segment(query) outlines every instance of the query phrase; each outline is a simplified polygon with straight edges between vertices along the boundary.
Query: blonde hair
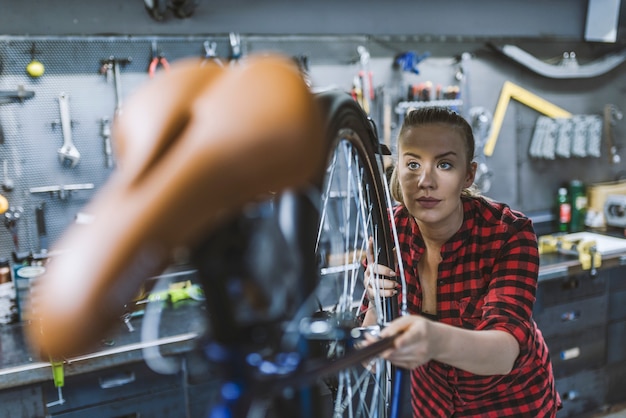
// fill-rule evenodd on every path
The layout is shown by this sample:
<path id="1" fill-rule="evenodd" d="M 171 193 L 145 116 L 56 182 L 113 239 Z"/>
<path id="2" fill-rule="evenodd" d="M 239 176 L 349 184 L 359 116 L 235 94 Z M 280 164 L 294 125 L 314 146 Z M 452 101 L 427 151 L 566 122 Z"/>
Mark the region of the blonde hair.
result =
<path id="1" fill-rule="evenodd" d="M 475 141 L 472 129 L 468 122 L 458 113 L 446 107 L 424 107 L 409 111 L 405 117 L 397 138 L 397 150 L 407 130 L 417 126 L 431 124 L 442 124 L 458 131 L 465 140 L 465 146 L 467 154 L 467 165 L 470 166 L 473 160 L 475 151 Z M 396 162 L 390 177 L 390 192 L 393 199 L 404 205 L 404 202 L 397 171 L 398 164 Z M 463 190 L 462 194 L 468 196 L 476 196 L 480 195 L 478 188 L 474 184 Z"/>

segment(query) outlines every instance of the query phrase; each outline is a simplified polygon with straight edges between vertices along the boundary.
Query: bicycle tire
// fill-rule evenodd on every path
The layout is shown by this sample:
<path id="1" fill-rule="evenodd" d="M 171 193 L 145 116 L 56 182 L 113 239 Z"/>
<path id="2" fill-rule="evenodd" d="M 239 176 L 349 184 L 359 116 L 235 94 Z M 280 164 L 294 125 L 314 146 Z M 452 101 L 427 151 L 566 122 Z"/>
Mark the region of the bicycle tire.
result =
<path id="1" fill-rule="evenodd" d="M 333 91 L 318 95 L 323 115 L 327 121 L 326 136 L 328 143 L 328 154 L 327 167 L 331 167 L 331 160 L 341 147 L 348 147 L 341 153 L 349 153 L 360 170 L 356 179 L 363 183 L 357 186 L 365 191 L 362 196 L 367 196 L 367 205 L 371 219 L 370 234 L 376 234 L 375 244 L 376 262 L 383 265 L 394 266 L 393 243 L 389 213 L 390 209 L 384 183 L 386 180 L 383 173 L 381 155 L 389 153 L 380 144 L 373 124 L 357 103 L 346 93 Z M 384 374 L 376 378 L 387 381 L 385 393 L 381 393 L 377 411 L 372 411 L 367 406 L 361 415 L 357 413 L 361 405 L 353 405 L 353 411 L 334 411 L 334 416 L 371 416 L 386 417 L 390 416 L 393 405 L 391 384 L 395 369 L 386 363 Z M 380 324 L 389 321 L 398 316 L 397 298 L 386 298 L 380 306 L 385 313 L 379 314 Z M 318 179 L 323 200 L 328 181 L 328 169 L 322 179 Z M 336 408 L 341 401 L 334 399 Z M 358 400 L 364 394 L 357 394 Z M 380 381 L 373 385 L 382 385 Z M 384 363 L 379 360 L 379 367 Z M 364 235 L 361 239 L 368 239 Z M 357 259 L 361 262 L 362 256 Z"/>
<path id="2" fill-rule="evenodd" d="M 323 386 L 308 382 L 287 397 L 271 388 L 281 378 L 273 379 L 242 367 L 241 362 L 249 361 L 250 355 L 275 367 L 280 360 L 260 358 L 260 353 L 284 353 L 290 350 L 302 350 L 302 337 L 310 343 L 304 350 L 303 357 L 314 357 L 318 348 L 332 343 L 335 350 L 343 343 L 328 341 L 339 333 L 343 335 L 358 325 L 352 303 L 360 304 L 361 298 L 349 300 L 350 317 L 325 311 L 319 294 L 327 258 L 324 254 L 327 249 L 319 240 L 319 231 L 324 225 L 324 199 L 328 197 L 329 163 L 341 147 L 359 167 L 356 188 L 367 196 L 369 232 L 359 231 L 362 240 L 370 233 L 376 235 L 377 263 L 388 265 L 394 260 L 391 226 L 380 156 L 384 151 L 378 141 L 374 126 L 359 106 L 347 93 L 334 91 L 316 95 L 320 110 L 326 121 L 327 161 L 308 191 L 286 192 L 270 202 L 258 204 L 215 231 L 207 242 L 196 250 L 194 259 L 205 290 L 212 339 L 203 349 L 211 361 L 221 363 L 224 381 L 237 387 L 246 386 L 239 395 L 215 408 L 228 408 L 230 416 L 245 416 L 262 401 L 260 408 L 267 408 L 272 416 L 284 417 L 367 416 L 388 417 L 392 404 L 391 385 L 393 371 L 388 364 L 378 367 L 376 375 L 384 380 L 385 395 L 368 406 L 341 404 L 348 412 L 344 415 L 337 406 L 342 402 L 333 394 L 331 411 L 321 392 Z M 311 320 L 332 318 L 332 336 L 311 333 L 310 329 L 299 327 L 296 340 L 285 342 L 285 322 L 300 323 L 305 318 L 300 314 L 304 307 L 311 308 L 314 302 L 321 307 Z M 384 313 L 381 322 L 390 320 L 398 315 L 397 298 L 386 298 L 384 302 Z M 352 272 L 362 267 L 364 249 L 360 240 L 361 256 L 356 257 Z M 237 303 L 233 303 L 233 292 L 246 293 L 248 297 Z M 255 254 L 261 251 L 273 262 L 266 266 Z M 375 383 L 371 387 L 376 396 L 380 394 Z M 370 386 L 363 385 L 355 390 L 368 391 Z M 329 353 L 322 350 L 321 357 L 328 357 Z M 366 394 L 359 393 L 357 399 L 365 398 Z M 371 405 L 376 405 L 377 412 L 371 411 Z"/>

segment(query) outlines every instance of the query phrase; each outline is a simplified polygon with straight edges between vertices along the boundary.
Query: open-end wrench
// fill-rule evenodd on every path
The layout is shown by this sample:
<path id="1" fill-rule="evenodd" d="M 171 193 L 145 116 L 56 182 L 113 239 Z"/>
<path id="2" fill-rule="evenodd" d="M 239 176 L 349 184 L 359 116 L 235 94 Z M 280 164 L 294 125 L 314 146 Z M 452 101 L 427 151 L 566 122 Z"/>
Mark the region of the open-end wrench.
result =
<path id="1" fill-rule="evenodd" d="M 80 158 L 80 153 L 72 141 L 71 124 L 69 109 L 69 96 L 65 93 L 61 93 L 59 96 L 59 103 L 61 119 L 62 132 L 64 141 L 62 147 L 58 149 L 59 159 L 63 165 L 69 164 L 72 168 L 76 166 Z"/>
<path id="2" fill-rule="evenodd" d="M 115 87 L 115 101 L 116 99 L 115 114 L 117 115 L 121 113 L 122 109 L 122 91 L 120 70 L 120 66 L 124 66 L 132 61 L 131 57 L 119 59 L 112 56 L 107 59 L 102 61 L 101 73 L 107 74 L 107 81 L 111 72 L 113 73 L 113 80 Z"/>

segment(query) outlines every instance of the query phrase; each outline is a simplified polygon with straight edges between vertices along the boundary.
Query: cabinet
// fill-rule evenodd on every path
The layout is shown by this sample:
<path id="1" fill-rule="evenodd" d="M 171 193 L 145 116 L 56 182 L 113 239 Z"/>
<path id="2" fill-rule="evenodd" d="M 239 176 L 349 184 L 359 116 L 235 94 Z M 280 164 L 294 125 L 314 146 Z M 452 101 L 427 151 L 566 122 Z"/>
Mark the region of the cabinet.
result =
<path id="1" fill-rule="evenodd" d="M 178 418 L 185 415 L 184 410 L 185 406 L 183 381 L 180 375 L 164 375 L 155 373 L 143 363 L 132 363 L 122 366 L 86 374 L 66 377 L 63 392 L 64 404 L 48 406 L 48 414 L 52 417 L 66 418 L 83 417 L 97 418 L 153 416 Z M 58 400 L 58 392 L 51 381 L 44 384 L 44 396 L 47 405 Z"/>
<path id="2" fill-rule="evenodd" d="M 563 408 L 557 417 L 584 417 L 608 404 L 625 401 L 626 393 L 623 389 L 626 378 L 626 305 L 626 267 L 619 265 L 598 270 L 597 275 L 592 275 L 587 271 L 539 281 L 534 312 L 535 320 L 543 334 L 550 351 L 558 391 L 563 402 Z"/>

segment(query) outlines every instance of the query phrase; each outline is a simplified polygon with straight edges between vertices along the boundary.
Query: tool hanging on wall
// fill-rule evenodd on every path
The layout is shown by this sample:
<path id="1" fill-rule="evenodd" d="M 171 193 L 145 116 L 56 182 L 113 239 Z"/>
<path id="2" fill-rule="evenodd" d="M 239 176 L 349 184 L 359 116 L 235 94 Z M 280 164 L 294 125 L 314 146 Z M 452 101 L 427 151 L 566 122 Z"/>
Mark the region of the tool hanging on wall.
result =
<path id="1" fill-rule="evenodd" d="M 115 99 L 116 97 L 115 115 L 121 113 L 122 109 L 122 86 L 121 81 L 120 68 L 128 64 L 132 61 L 131 57 L 119 59 L 112 56 L 107 59 L 101 61 L 100 73 L 106 75 L 107 81 L 111 80 L 111 72 L 113 75 L 113 80 L 115 88 Z"/>
<path id="2" fill-rule="evenodd" d="M 109 117 L 103 117 L 100 122 L 101 126 L 100 133 L 103 139 L 104 145 L 105 163 L 105 167 L 112 168 L 114 164 L 112 145 L 111 138 L 111 123 Z"/>
<path id="3" fill-rule="evenodd" d="M 152 52 L 152 56 L 148 71 L 150 78 L 153 78 L 158 68 L 161 67 L 164 71 L 169 72 L 170 68 L 169 63 L 161 51 L 158 49 L 156 41 L 152 41 L 152 46 L 151 50 Z"/>
<path id="4" fill-rule="evenodd" d="M 484 155 L 490 157 L 493 153 L 510 99 L 514 99 L 537 111 L 553 118 L 570 118 L 572 114 L 527 90 L 508 81 L 506 81 L 503 86 L 495 110 L 489 137 L 483 149 Z"/>
<path id="5" fill-rule="evenodd" d="M 408 51 L 395 55 L 392 67 L 395 69 L 399 69 L 403 71 L 417 74 L 421 73 L 419 71 L 418 64 L 422 61 L 430 56 L 430 52 L 426 52 L 422 54 L 420 54 L 414 51 Z"/>
<path id="6" fill-rule="evenodd" d="M 574 115 L 569 118 L 552 118 L 544 116 L 539 116 L 536 123 L 529 149 L 529 155 L 534 158 L 539 158 L 553 160 L 557 158 L 570 158 L 601 157 L 602 119 L 597 115 Z"/>
<path id="7" fill-rule="evenodd" d="M 241 39 L 239 34 L 232 32 L 229 33 L 230 51 L 230 64 L 236 64 L 242 56 Z"/>
<path id="8" fill-rule="evenodd" d="M 60 113 L 63 140 L 63 144 L 57 151 L 61 165 L 73 168 L 77 165 L 80 159 L 80 153 L 75 145 L 74 145 L 72 137 L 72 122 L 69 109 L 69 94 L 62 92 L 58 97 Z M 53 122 L 53 128 L 57 123 Z"/>
<path id="9" fill-rule="evenodd" d="M 476 149 L 480 150 L 486 142 L 491 124 L 492 116 L 489 111 L 481 107 L 474 107 L 469 110 L 470 122 L 476 142 Z M 477 168 L 475 176 L 475 184 L 482 193 L 486 193 L 490 190 L 493 173 L 489 167 L 488 167 L 486 159 L 483 153 L 478 152 L 476 156 Z"/>
<path id="10" fill-rule="evenodd" d="M 49 193 L 54 196 L 54 195 L 58 195 L 59 199 L 64 200 L 68 198 L 72 192 L 80 190 L 89 190 L 94 188 L 94 183 L 86 183 L 82 184 L 57 185 L 47 186 L 33 187 L 29 189 L 30 193 Z"/>
<path id="11" fill-rule="evenodd" d="M 21 218 L 23 213 L 23 208 L 20 206 L 13 207 L 12 205 L 4 214 L 4 224 L 7 229 L 11 235 L 16 253 L 19 253 L 19 245 L 18 226 L 18 222 Z"/>
<path id="12" fill-rule="evenodd" d="M 35 209 L 36 224 L 37 228 L 37 233 L 39 240 L 40 249 L 40 253 L 44 258 L 47 254 L 48 250 L 48 237 L 46 224 L 45 217 L 45 202 L 41 202 Z"/>
<path id="13" fill-rule="evenodd" d="M 14 188 L 14 184 L 13 180 L 9 178 L 8 173 L 8 162 L 5 158 L 5 160 L 3 160 L 3 175 L 4 175 L 2 183 L 2 189 L 6 192 L 11 192 Z"/>
<path id="14" fill-rule="evenodd" d="M 45 72 L 45 68 L 43 64 L 35 58 L 36 50 L 35 43 L 33 43 L 30 50 L 31 60 L 27 66 L 26 71 L 29 76 L 33 78 L 37 78 L 42 76 Z"/>
<path id="15" fill-rule="evenodd" d="M 603 116 L 604 120 L 604 136 L 607 143 L 607 148 L 609 152 L 609 164 L 618 164 L 621 162 L 621 158 L 617 151 L 617 147 L 614 140 L 612 128 L 615 126 L 618 121 L 623 119 L 623 114 L 614 104 L 607 104 L 604 108 Z"/>
<path id="16" fill-rule="evenodd" d="M 208 41 L 208 40 L 203 43 L 204 50 L 205 52 L 203 64 L 209 62 L 216 62 L 220 67 L 224 65 L 222 61 L 217 54 L 217 43 L 214 41 Z"/>
<path id="17" fill-rule="evenodd" d="M 584 65 L 579 64 L 575 52 L 564 52 L 561 61 L 555 65 L 544 62 L 540 60 L 518 47 L 513 45 L 505 45 L 501 47 L 490 45 L 495 49 L 510 58 L 534 72 L 545 77 L 560 79 L 589 78 L 596 77 L 607 73 L 617 67 L 626 60 L 626 50 L 610 53 L 599 59 Z"/>
<path id="18" fill-rule="evenodd" d="M 0 90 L 0 104 L 11 103 L 17 101 L 22 102 L 27 99 L 33 98 L 35 96 L 35 92 L 26 90 L 22 84 L 18 85 L 16 90 Z"/>

